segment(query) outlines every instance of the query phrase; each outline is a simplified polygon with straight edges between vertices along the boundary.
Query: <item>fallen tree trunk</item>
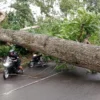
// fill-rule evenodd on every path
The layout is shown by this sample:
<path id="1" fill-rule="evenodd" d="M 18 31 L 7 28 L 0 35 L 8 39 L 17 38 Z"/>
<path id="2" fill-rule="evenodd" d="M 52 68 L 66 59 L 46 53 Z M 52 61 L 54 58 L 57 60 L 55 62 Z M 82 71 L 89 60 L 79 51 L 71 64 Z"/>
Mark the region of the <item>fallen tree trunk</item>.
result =
<path id="1" fill-rule="evenodd" d="M 91 45 L 77 42 L 66 40 L 58 38 L 45 35 L 39 35 L 41 34 L 33 35 L 30 33 L 22 31 L 17 31 L 7 30 L 1 29 L 0 32 L 0 40 L 3 41 L 9 42 L 20 45 L 32 51 L 38 51 L 46 54 L 49 55 L 56 57 L 65 61 L 72 64 L 76 65 L 80 67 L 87 68 L 92 70 L 99 71 L 100 73 L 100 47 L 98 46 Z"/>

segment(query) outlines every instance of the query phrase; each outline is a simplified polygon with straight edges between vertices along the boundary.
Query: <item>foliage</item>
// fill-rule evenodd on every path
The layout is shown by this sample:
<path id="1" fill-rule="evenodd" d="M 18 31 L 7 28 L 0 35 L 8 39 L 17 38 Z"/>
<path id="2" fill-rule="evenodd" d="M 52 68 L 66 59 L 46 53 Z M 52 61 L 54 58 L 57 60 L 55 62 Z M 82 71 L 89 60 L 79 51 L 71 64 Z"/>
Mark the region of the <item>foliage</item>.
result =
<path id="1" fill-rule="evenodd" d="M 40 18 L 37 24 L 41 27 L 38 27 L 40 28 L 34 29 L 34 33 L 45 34 L 51 35 L 52 36 L 56 36 L 56 34 L 59 34 L 60 26 L 60 24 L 62 21 L 58 19 L 54 18 L 46 17 L 46 19 L 44 20 Z"/>
<path id="2" fill-rule="evenodd" d="M 27 1 L 28 0 L 25 0 L 25 2 L 20 1 L 22 0 L 16 0 L 18 1 L 11 5 L 12 9 L 13 7 L 15 11 L 13 12 L 9 12 L 6 17 L 6 18 L 2 24 L 1 25 L 3 28 L 8 29 L 19 30 L 20 28 L 24 28 L 25 26 L 29 26 L 34 24 L 35 21 L 32 14 L 31 10 Z"/>
<path id="3" fill-rule="evenodd" d="M 92 11 L 96 11 L 94 12 L 99 13 L 100 11 L 100 5 L 99 7 L 100 3 L 100 0 L 82 0 L 85 2 L 83 2 L 86 6 L 87 4 L 87 9 L 92 12 Z"/>
<path id="4" fill-rule="evenodd" d="M 59 71 L 68 72 L 75 71 L 76 70 L 76 66 L 74 66 L 65 62 L 60 62 L 62 63 L 58 63 L 55 69 L 57 70 L 55 71 Z"/>
<path id="5" fill-rule="evenodd" d="M 48 62 L 46 61 L 54 61 L 58 63 L 59 62 L 61 61 L 58 59 L 58 58 L 47 55 L 43 55 L 42 53 L 42 56 L 44 60 L 44 61 Z"/>
<path id="6" fill-rule="evenodd" d="M 15 45 L 15 51 L 19 52 L 17 53 L 23 55 L 27 55 L 29 52 L 30 51 L 18 45 Z"/>
<path id="7" fill-rule="evenodd" d="M 0 47 L 0 57 L 4 57 L 7 56 L 10 49 L 10 47 L 8 46 L 3 45 L 1 46 Z"/>
<path id="8" fill-rule="evenodd" d="M 50 14 L 50 13 L 53 8 L 53 3 L 54 5 L 55 0 L 29 0 L 29 2 L 31 2 L 35 5 L 39 7 L 40 7 L 42 16 L 44 14 L 48 17 L 52 16 Z"/>
<path id="9" fill-rule="evenodd" d="M 28 2 L 23 2 L 19 0 L 16 0 L 18 1 L 10 6 L 16 10 L 16 11 L 15 15 L 17 19 L 17 21 L 19 24 L 21 28 L 23 28 L 28 25 L 33 25 L 34 21 L 32 13 L 30 7 L 29 9 L 29 5 Z M 26 1 L 27 1 L 28 0 L 26 0 Z"/>
<path id="10" fill-rule="evenodd" d="M 67 63 L 60 63 L 62 64 L 58 64 L 55 69 L 57 70 L 55 71 L 66 71 L 64 70 L 68 71 L 69 70 L 68 67 Z"/>
<path id="11" fill-rule="evenodd" d="M 72 11 L 74 12 L 71 11 L 71 13 L 74 15 L 69 18 L 71 19 L 64 18 L 66 19 L 61 20 L 54 18 L 50 19 L 52 18 L 46 18 L 46 19 L 39 22 L 38 22 L 40 26 L 40 28 L 38 29 L 34 29 L 34 33 L 39 33 L 44 34 L 42 33 L 46 34 L 59 37 L 60 38 L 69 39 L 71 40 L 83 42 L 85 40 L 83 39 L 89 38 L 89 40 L 93 39 L 93 36 L 95 40 L 96 38 L 95 43 L 100 39 L 98 38 L 100 29 L 99 27 L 100 23 L 100 22 L 99 18 L 100 20 L 99 14 L 96 14 L 93 12 L 88 11 L 83 8 L 79 8 L 76 12 Z"/>
<path id="12" fill-rule="evenodd" d="M 75 0 L 61 0 L 60 3 L 60 7 L 61 11 L 65 14 L 65 16 L 68 14 L 71 9 L 75 8 L 75 7 L 77 3 L 77 1 Z"/>
<path id="13" fill-rule="evenodd" d="M 6 19 L 1 23 L 1 26 L 6 29 L 8 29 L 19 30 L 20 29 L 20 25 L 17 19 L 17 18 L 13 12 L 9 12 L 7 15 Z"/>
<path id="14" fill-rule="evenodd" d="M 99 26 L 100 22 L 99 18 L 100 20 L 99 13 L 98 15 L 93 12 L 86 11 L 85 9 L 79 8 L 76 14 L 77 14 L 73 19 L 69 20 L 65 20 L 63 24 L 62 25 L 61 29 L 61 33 L 66 35 L 67 33 L 67 36 L 69 39 L 82 42 L 84 39 L 89 37 L 93 34 L 95 34 L 95 35 L 99 33 Z"/>
<path id="15" fill-rule="evenodd" d="M 60 10 L 65 14 L 63 15 L 67 15 L 70 14 L 70 10 L 74 10 L 75 12 L 78 8 L 82 7 L 85 8 L 91 12 L 95 11 L 93 12 L 98 13 L 100 12 L 100 5 L 99 7 L 100 3 L 100 0 L 60 0 Z"/>

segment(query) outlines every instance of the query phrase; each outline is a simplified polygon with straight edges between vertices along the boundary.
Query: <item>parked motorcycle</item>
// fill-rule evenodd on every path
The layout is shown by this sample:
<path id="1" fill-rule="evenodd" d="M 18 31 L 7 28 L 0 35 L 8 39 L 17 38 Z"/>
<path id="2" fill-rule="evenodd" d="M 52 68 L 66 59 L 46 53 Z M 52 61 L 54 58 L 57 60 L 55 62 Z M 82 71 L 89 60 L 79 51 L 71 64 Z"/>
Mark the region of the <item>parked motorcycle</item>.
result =
<path id="1" fill-rule="evenodd" d="M 21 66 L 17 69 L 14 65 L 14 61 L 9 57 L 8 57 L 4 60 L 3 67 L 4 65 L 3 77 L 5 81 L 10 75 L 12 75 L 23 74 L 23 68 Z"/>

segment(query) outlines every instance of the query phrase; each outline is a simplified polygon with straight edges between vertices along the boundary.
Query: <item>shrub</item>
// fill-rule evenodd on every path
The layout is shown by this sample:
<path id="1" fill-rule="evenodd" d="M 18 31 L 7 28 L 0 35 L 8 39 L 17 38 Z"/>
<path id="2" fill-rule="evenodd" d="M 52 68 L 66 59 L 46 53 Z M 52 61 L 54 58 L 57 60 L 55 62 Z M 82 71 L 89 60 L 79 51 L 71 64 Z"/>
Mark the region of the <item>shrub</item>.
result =
<path id="1" fill-rule="evenodd" d="M 1 47 L 0 45 L 0 56 L 2 57 L 7 56 L 10 49 L 10 48 L 11 47 L 2 45 Z"/>

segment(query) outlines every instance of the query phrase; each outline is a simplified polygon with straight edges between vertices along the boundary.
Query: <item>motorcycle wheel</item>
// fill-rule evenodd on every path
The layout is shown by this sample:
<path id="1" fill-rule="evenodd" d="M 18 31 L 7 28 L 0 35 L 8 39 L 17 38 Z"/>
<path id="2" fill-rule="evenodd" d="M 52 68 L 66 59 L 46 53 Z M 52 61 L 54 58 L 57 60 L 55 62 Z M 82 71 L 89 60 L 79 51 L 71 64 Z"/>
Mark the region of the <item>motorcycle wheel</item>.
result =
<path id="1" fill-rule="evenodd" d="M 34 63 L 32 62 L 29 63 L 29 68 L 32 68 L 34 65 Z"/>
<path id="2" fill-rule="evenodd" d="M 4 80 L 6 80 L 9 76 L 8 70 L 4 70 L 3 75 Z"/>
<path id="3" fill-rule="evenodd" d="M 43 64 L 42 67 L 47 67 L 47 64 Z"/>

